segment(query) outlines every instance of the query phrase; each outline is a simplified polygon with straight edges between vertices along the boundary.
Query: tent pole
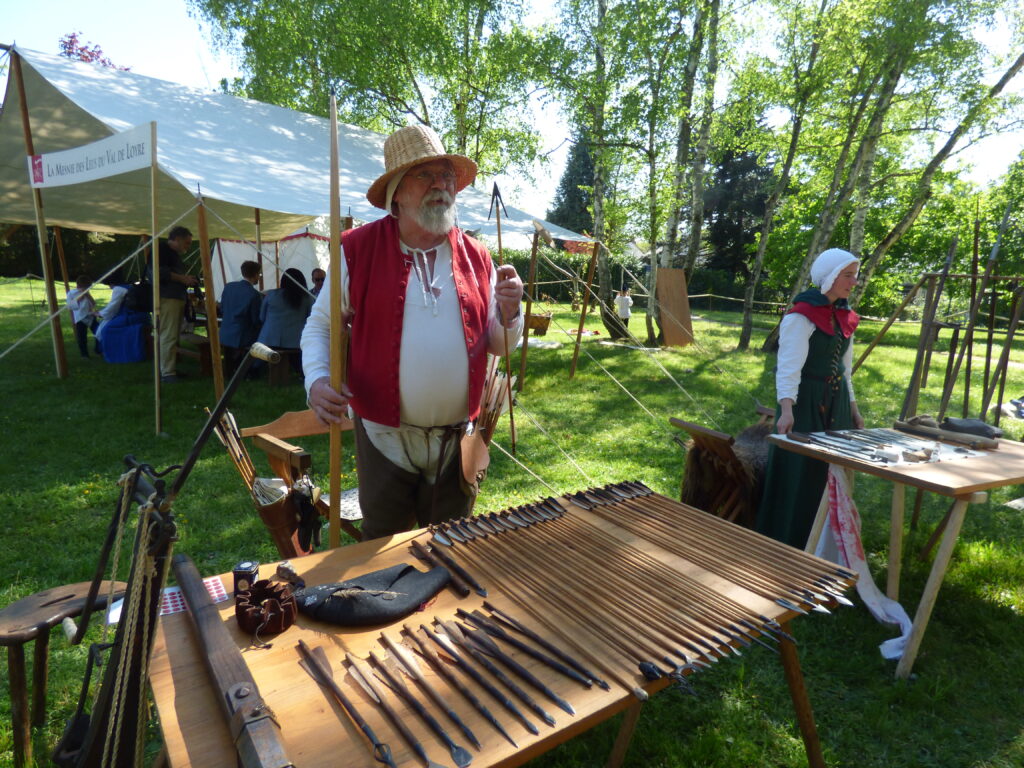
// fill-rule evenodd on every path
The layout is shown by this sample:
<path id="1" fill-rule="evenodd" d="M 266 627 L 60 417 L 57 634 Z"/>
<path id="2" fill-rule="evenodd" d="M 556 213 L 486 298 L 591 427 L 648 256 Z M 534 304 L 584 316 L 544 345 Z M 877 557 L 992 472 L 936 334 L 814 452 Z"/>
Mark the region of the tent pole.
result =
<path id="1" fill-rule="evenodd" d="M 226 273 L 224 263 L 222 246 L 219 238 L 217 244 L 217 251 L 222 279 L 222 286 L 226 286 L 227 282 Z"/>
<path id="2" fill-rule="evenodd" d="M 589 265 L 586 290 L 582 298 L 582 307 L 569 378 L 573 378 L 576 370 L 582 336 L 591 292 L 591 288 L 593 280 L 600 243 L 595 240 Z"/>
<path id="3" fill-rule="evenodd" d="M 53 229 L 58 259 L 62 272 L 62 276 L 66 293 L 70 291 L 69 278 L 69 274 L 62 239 L 62 231 L 60 226 L 54 226 Z"/>
<path id="4" fill-rule="evenodd" d="M 151 274 L 153 298 L 153 343 L 155 418 L 155 430 L 157 437 L 163 433 L 161 390 L 160 327 L 161 323 L 160 308 L 160 271 L 158 237 L 158 207 L 157 184 L 158 173 L 157 158 L 157 123 L 151 120 L 151 166 L 150 170 L 151 194 Z"/>
<path id="5" fill-rule="evenodd" d="M 259 283 L 261 292 L 265 289 L 263 273 L 264 267 L 264 263 L 262 251 L 261 228 L 260 208 L 254 208 L 255 235 L 255 239 L 257 254 L 257 260 L 260 271 Z M 277 287 L 280 287 L 278 274 L 278 282 Z"/>
<path id="6" fill-rule="evenodd" d="M 39 188 L 33 186 L 33 198 L 39 247 L 45 284 L 56 368 L 59 379 L 68 377 L 68 367 L 51 268 L 41 192 Z M 20 55 L 14 50 L 10 51 L 12 73 L 19 91 L 19 101 L 26 153 L 29 158 L 35 154 L 27 102 L 22 73 Z"/>
<path id="7" fill-rule="evenodd" d="M 528 347 L 533 296 L 535 288 L 535 276 L 537 256 L 539 241 L 539 231 L 535 231 L 533 237 L 526 294 L 526 306 L 522 338 L 520 368 L 516 391 L 523 392 L 524 386 Z"/>
<path id="8" fill-rule="evenodd" d="M 207 322 L 207 336 L 210 345 L 211 363 L 216 398 L 220 400 L 224 392 L 224 380 L 217 314 L 208 230 L 206 218 L 206 209 L 204 203 L 201 198 L 198 208 L 198 223 L 201 260 L 204 284 L 207 288 L 204 292 L 204 297 Z"/>

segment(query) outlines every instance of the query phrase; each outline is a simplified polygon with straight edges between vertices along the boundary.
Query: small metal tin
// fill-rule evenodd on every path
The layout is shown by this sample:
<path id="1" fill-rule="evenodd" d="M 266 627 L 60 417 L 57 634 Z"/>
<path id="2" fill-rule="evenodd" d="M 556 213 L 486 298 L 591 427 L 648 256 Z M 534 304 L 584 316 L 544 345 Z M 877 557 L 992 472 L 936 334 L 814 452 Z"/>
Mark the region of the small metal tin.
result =
<path id="1" fill-rule="evenodd" d="M 235 566 L 233 570 L 234 586 L 234 594 L 244 591 L 249 591 L 254 583 L 259 580 L 259 571 L 260 563 L 257 561 L 246 560 L 241 562 Z"/>

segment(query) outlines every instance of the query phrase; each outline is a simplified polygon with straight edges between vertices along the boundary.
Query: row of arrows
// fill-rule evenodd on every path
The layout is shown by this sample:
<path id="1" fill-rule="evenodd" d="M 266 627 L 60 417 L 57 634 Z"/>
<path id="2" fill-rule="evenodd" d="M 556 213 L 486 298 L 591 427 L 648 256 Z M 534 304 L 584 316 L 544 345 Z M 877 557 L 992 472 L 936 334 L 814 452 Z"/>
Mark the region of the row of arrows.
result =
<path id="1" fill-rule="evenodd" d="M 404 702 L 426 725 L 446 747 L 457 768 L 465 768 L 472 763 L 472 754 L 455 740 L 410 689 L 403 677 L 413 680 L 478 751 L 482 743 L 436 687 L 428 680 L 419 663 L 420 657 L 442 677 L 514 747 L 519 746 L 502 723 L 454 671 L 457 670 L 477 684 L 534 735 L 540 734 L 537 726 L 512 699 L 518 699 L 532 714 L 551 727 L 557 722 L 509 673 L 540 693 L 570 715 L 575 715 L 575 708 L 497 644 L 498 639 L 585 687 L 596 685 L 607 690 L 609 686 L 576 659 L 499 608 L 485 602 L 489 616 L 480 611 L 458 611 L 460 622 L 434 618 L 434 625 L 420 624 L 418 630 L 403 624 L 401 642 L 383 632 L 380 639 L 386 655 L 371 651 L 367 660 L 346 652 L 347 674 L 381 710 L 426 768 L 439 768 L 392 705 L 388 690 Z M 333 676 L 332 668 L 323 647 L 312 648 L 301 639 L 298 644 L 302 666 L 316 681 L 330 691 L 370 743 L 375 761 L 397 768 L 390 746 L 380 739 Z M 484 669 L 504 687 L 497 686 L 479 670 Z M 517 634 L 532 640 L 540 649 L 523 641 Z"/>

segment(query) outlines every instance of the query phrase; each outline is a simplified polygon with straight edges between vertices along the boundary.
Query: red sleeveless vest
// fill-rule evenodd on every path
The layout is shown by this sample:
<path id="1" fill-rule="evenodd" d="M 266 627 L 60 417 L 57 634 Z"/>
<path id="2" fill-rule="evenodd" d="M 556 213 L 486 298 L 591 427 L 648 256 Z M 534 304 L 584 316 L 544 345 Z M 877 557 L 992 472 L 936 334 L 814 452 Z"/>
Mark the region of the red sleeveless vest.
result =
<path id="1" fill-rule="evenodd" d="M 349 296 L 352 315 L 347 382 L 353 394 L 351 405 L 362 418 L 397 428 L 400 422 L 399 368 L 405 297 L 412 263 L 400 249 L 396 218 L 389 216 L 346 232 L 342 239 L 349 279 Z M 448 237 L 452 252 L 454 280 L 462 317 L 469 367 L 467 415 L 471 420 L 477 418 L 486 371 L 488 315 L 492 264 L 489 252 L 482 244 L 453 228 Z"/>

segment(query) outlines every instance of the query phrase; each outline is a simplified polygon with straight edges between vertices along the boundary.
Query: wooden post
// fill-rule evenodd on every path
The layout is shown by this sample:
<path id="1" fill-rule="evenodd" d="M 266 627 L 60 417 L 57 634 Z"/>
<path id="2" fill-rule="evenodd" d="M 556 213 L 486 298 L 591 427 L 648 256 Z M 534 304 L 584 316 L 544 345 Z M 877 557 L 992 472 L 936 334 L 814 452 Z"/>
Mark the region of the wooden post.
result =
<path id="1" fill-rule="evenodd" d="M 637 700 L 625 711 L 620 729 L 612 750 L 604 768 L 620 768 L 623 762 L 637 725 L 642 711 L 643 702 Z"/>
<path id="2" fill-rule="evenodd" d="M 923 274 L 908 292 L 906 297 L 899 307 L 893 312 L 883 327 L 854 364 L 851 373 L 855 373 L 871 352 L 884 336 L 903 310 L 907 307 L 917 294 L 923 284 L 926 276 Z"/>
<path id="3" fill-rule="evenodd" d="M 62 240 L 62 231 L 60 226 L 54 226 L 53 229 L 58 259 L 61 269 L 62 277 L 65 287 L 65 293 L 70 291 L 69 273 Z"/>
<path id="4" fill-rule="evenodd" d="M 39 188 L 32 188 L 38 239 L 49 314 L 56 370 L 59 378 L 68 378 L 68 367 L 50 262 L 42 197 Z M 19 103 L 21 115 L 26 155 L 30 157 L 35 154 L 29 114 L 22 72 L 20 55 L 15 51 L 11 51 L 11 68 L 19 93 Z"/>
<path id="5" fill-rule="evenodd" d="M 259 287 L 261 292 L 265 289 L 263 273 L 264 265 L 263 260 L 261 234 L 261 217 L 259 208 L 254 208 L 255 236 L 257 255 L 257 261 L 260 270 Z M 280 272 L 275 264 L 275 270 L 277 274 L 277 287 L 280 287 Z"/>
<path id="6" fill-rule="evenodd" d="M 157 126 L 156 122 L 152 120 L 151 125 L 151 247 L 153 319 L 153 343 L 155 414 L 155 431 L 158 436 L 163 432 L 162 419 L 161 385 L 160 334 L 161 317 L 160 312 L 160 273 L 158 231 L 158 201 Z"/>
<path id="7" fill-rule="evenodd" d="M 810 768 L 826 768 L 810 702 L 795 646 L 787 637 L 791 632 L 789 622 L 785 621 L 780 624 L 786 634 L 779 642 L 779 651 L 796 716 L 803 739 Z"/>
<path id="8" fill-rule="evenodd" d="M 989 387 L 984 390 L 982 404 L 979 414 L 980 419 L 985 420 L 997 386 L 1002 394 L 1002 384 L 1004 385 L 1012 345 L 1019 325 L 1024 304 L 1022 300 L 1021 289 L 1017 288 L 1014 292 L 1013 299 L 1013 311 L 1009 322 L 999 360 Z M 998 417 L 995 422 L 998 424 Z"/>
<path id="9" fill-rule="evenodd" d="M 886 595 L 895 602 L 899 600 L 899 585 L 901 573 L 902 548 L 903 542 L 905 485 L 896 481 L 893 487 L 893 494 L 891 504 L 891 512 L 889 550 Z"/>
<path id="10" fill-rule="evenodd" d="M 224 263 L 222 247 L 220 240 L 218 238 L 217 247 L 218 257 L 222 280 L 222 287 L 228 283 Z"/>
<path id="11" fill-rule="evenodd" d="M 340 271 L 341 265 L 339 157 L 336 98 L 333 91 L 330 98 L 330 174 L 330 263 L 329 267 L 330 313 L 330 386 L 337 392 L 341 392 L 345 379 L 348 335 L 344 328 L 341 310 L 342 288 Z M 340 545 L 340 520 L 342 453 L 341 424 L 331 422 L 329 435 L 330 489 L 329 522 L 329 546 L 334 549 Z"/>
<path id="12" fill-rule="evenodd" d="M 929 275 L 928 280 L 928 288 L 921 328 L 914 365 L 900 414 L 900 420 L 904 420 L 916 414 L 921 379 L 921 375 L 932 325 L 932 321 L 937 300 L 935 289 L 937 279 L 935 275 Z"/>
<path id="13" fill-rule="evenodd" d="M 224 379 L 215 296 L 213 295 L 214 284 L 207 223 L 204 203 L 201 198 L 198 208 L 198 224 L 202 270 L 205 287 L 204 298 L 207 320 L 207 336 L 209 341 L 213 376 L 216 396 L 218 400 L 222 397 L 224 390 Z"/>
<path id="14" fill-rule="evenodd" d="M 539 244 L 539 231 L 534 231 L 529 268 L 526 296 L 526 306 L 522 338 L 520 368 L 516 391 L 522 392 L 524 387 L 527 356 L 530 328 L 529 321 L 531 316 L 533 296 L 535 288 L 535 274 L 538 248 Z"/>
<path id="15" fill-rule="evenodd" d="M 575 374 L 580 348 L 582 335 L 591 292 L 591 289 L 600 243 L 595 241 L 592 251 L 592 255 L 589 266 L 586 289 L 582 298 L 582 304 L 581 313 L 570 372 L 569 379 L 573 378 Z"/>

